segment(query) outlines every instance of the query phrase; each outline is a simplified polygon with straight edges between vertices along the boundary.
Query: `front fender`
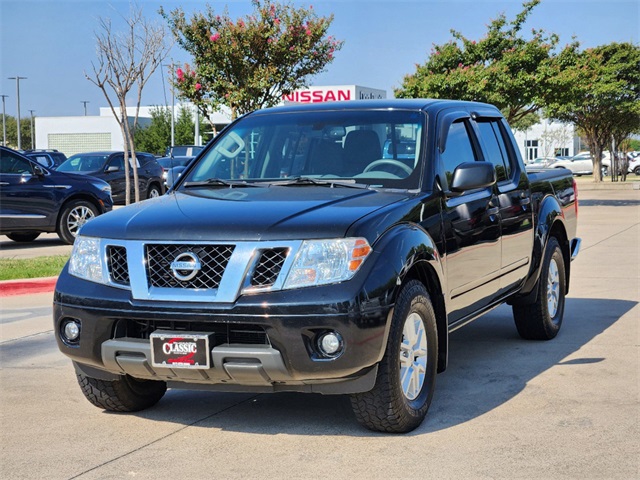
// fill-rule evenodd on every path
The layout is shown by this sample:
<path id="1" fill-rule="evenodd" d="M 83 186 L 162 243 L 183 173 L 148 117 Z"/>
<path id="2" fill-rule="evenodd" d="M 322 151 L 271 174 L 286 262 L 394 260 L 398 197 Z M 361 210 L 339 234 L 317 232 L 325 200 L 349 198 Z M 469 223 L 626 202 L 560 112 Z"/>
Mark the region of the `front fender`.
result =
<path id="1" fill-rule="evenodd" d="M 430 292 L 433 302 L 439 305 L 443 302 L 442 292 L 445 286 L 445 280 L 444 269 L 435 242 L 427 232 L 414 224 L 405 223 L 397 225 L 383 234 L 372 247 L 378 259 L 375 266 L 370 272 L 362 290 L 363 294 L 368 298 L 384 299 L 385 303 L 394 306 L 404 281 L 410 276 L 416 275 L 416 269 L 423 271 L 428 268 L 431 273 L 430 277 L 431 281 L 418 275 Z M 389 334 L 394 307 L 389 313 L 385 330 L 385 345 Z M 442 322 L 446 336 L 446 313 L 443 318 L 438 318 L 438 322 Z M 385 351 L 381 351 L 380 361 Z M 436 312 L 440 310 L 434 305 Z M 365 299 L 362 304 L 367 304 Z M 441 340 L 446 341 L 446 337 Z"/>

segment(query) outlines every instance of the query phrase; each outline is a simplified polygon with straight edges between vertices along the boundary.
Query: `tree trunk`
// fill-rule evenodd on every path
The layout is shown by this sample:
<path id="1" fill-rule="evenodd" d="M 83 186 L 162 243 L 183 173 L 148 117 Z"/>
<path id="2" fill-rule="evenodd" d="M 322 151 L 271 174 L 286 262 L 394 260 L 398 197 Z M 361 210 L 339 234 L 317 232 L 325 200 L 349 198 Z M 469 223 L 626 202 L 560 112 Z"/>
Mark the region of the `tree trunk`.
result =
<path id="1" fill-rule="evenodd" d="M 129 140 L 128 121 L 126 113 L 126 105 L 121 102 L 120 106 L 121 116 L 121 120 L 120 124 L 123 137 L 124 162 L 125 176 L 125 205 L 130 205 L 131 201 L 131 183 L 129 167 Z"/>
<path id="2" fill-rule="evenodd" d="M 591 150 L 591 153 L 593 165 L 593 177 L 595 183 L 602 183 L 602 160 L 601 160 L 603 148 L 599 145 L 596 144 Z"/>

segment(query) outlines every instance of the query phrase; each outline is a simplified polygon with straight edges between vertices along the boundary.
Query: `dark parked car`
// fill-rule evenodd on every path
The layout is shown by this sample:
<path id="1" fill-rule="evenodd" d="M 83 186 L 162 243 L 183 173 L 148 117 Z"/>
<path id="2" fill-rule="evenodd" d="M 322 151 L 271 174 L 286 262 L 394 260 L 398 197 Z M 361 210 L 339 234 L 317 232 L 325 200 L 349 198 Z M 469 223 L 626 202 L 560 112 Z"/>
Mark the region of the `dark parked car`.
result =
<path id="1" fill-rule="evenodd" d="M 35 161 L 46 168 L 51 169 L 55 169 L 64 162 L 67 158 L 65 154 L 54 149 L 35 149 L 31 150 L 25 150 L 24 155 L 31 159 Z"/>
<path id="2" fill-rule="evenodd" d="M 111 210 L 113 206 L 109 184 L 99 179 L 82 175 L 63 173 L 47 169 L 10 148 L 0 147 L 0 233 L 15 241 L 24 242 L 35 240 L 42 232 L 56 232 L 64 242 L 71 244 L 82 226 L 96 216 Z"/>
<path id="3" fill-rule="evenodd" d="M 190 156 L 194 157 L 198 155 L 204 148 L 204 146 L 188 145 L 177 145 L 175 146 L 167 147 L 165 151 L 165 156 L 169 157 L 170 156 L 176 157 L 179 156 Z"/>
<path id="4" fill-rule="evenodd" d="M 79 173 L 103 179 L 111 185 L 114 203 L 124 203 L 126 195 L 124 155 L 123 151 L 107 152 L 92 152 L 73 155 L 58 167 L 57 171 Z M 141 152 L 136 154 L 138 166 L 139 191 L 142 199 L 158 197 L 164 193 L 163 170 L 152 154 Z M 133 182 L 132 180 L 131 197 L 133 199 Z M 133 175 L 131 170 L 131 177 L 133 181 Z"/>

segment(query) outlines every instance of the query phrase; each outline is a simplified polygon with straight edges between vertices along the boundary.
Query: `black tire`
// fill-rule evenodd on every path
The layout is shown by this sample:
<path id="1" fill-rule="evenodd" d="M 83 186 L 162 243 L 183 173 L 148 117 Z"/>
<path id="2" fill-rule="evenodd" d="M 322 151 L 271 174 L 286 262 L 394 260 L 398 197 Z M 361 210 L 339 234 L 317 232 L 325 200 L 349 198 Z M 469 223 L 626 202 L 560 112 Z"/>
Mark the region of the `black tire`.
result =
<path id="1" fill-rule="evenodd" d="M 607 166 L 603 166 L 601 172 L 602 170 L 602 176 L 608 176 L 609 171 Z"/>
<path id="2" fill-rule="evenodd" d="M 437 363 L 437 350 L 438 346 L 435 314 L 427 291 L 420 282 L 413 280 L 405 285 L 399 295 L 395 310 L 384 356 L 379 366 L 376 383 L 372 391 L 350 395 L 352 407 L 358 422 L 370 430 L 383 432 L 402 433 L 412 431 L 420 425 L 426 416 L 434 392 Z M 408 320 L 414 323 L 414 334 L 417 328 L 422 328 L 422 336 L 418 335 L 418 350 L 411 348 L 408 353 L 405 347 L 403 356 L 402 343 L 410 339 L 403 334 Z M 426 343 L 426 353 L 421 358 L 426 361 L 426 365 L 419 365 L 418 369 L 402 367 L 402 358 L 411 358 L 412 367 L 419 363 L 415 353 L 419 351 Z M 401 373 L 404 368 L 405 375 L 424 369 L 423 380 L 411 375 L 418 384 L 407 384 L 403 387 Z M 426 342 L 420 343 L 420 337 L 425 337 Z"/>
<path id="3" fill-rule="evenodd" d="M 154 198 L 161 196 L 161 190 L 159 186 L 155 184 L 153 184 L 149 186 L 147 193 L 147 199 Z"/>
<path id="4" fill-rule="evenodd" d="M 76 236 L 83 224 L 100 214 L 97 209 L 91 202 L 81 200 L 72 200 L 64 206 L 58 220 L 57 232 L 62 241 L 68 244 L 73 244 Z"/>
<path id="5" fill-rule="evenodd" d="M 634 172 L 636 176 L 640 176 L 640 167 L 636 167 L 634 170 Z"/>
<path id="6" fill-rule="evenodd" d="M 109 381 L 89 377 L 82 374 L 77 374 L 77 380 L 86 399 L 95 406 L 109 411 L 120 412 L 131 412 L 143 410 L 156 404 L 164 395 L 167 389 L 166 382 L 145 380 L 138 380 L 126 375 L 117 380 Z"/>
<path id="7" fill-rule="evenodd" d="M 537 299 L 533 304 L 513 305 L 513 315 L 518 332 L 522 338 L 530 340 L 551 340 L 557 336 L 562 324 L 565 302 L 566 282 L 564 258 L 559 244 L 556 238 L 551 237 L 548 242 L 537 287 Z"/>
<path id="8" fill-rule="evenodd" d="M 18 242 L 29 242 L 33 241 L 40 236 L 40 232 L 18 232 L 16 233 L 8 233 L 6 236 L 13 241 Z"/>

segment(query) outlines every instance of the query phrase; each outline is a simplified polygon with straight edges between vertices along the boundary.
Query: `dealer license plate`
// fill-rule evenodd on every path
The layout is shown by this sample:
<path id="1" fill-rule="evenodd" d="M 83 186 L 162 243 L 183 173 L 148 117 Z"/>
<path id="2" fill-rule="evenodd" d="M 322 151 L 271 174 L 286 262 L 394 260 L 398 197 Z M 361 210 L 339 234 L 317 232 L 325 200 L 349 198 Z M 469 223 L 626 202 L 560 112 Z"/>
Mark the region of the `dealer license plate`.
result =
<path id="1" fill-rule="evenodd" d="M 191 369 L 210 369 L 210 351 L 209 347 L 211 334 L 203 333 L 168 331 L 156 331 L 150 335 L 152 358 L 152 365 L 156 367 Z"/>

